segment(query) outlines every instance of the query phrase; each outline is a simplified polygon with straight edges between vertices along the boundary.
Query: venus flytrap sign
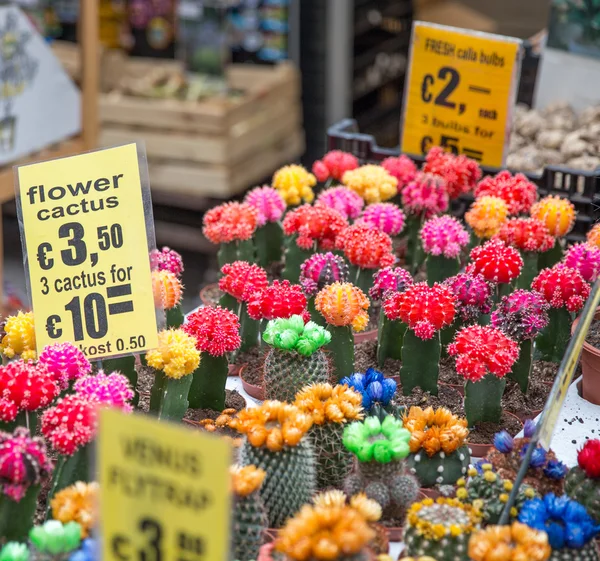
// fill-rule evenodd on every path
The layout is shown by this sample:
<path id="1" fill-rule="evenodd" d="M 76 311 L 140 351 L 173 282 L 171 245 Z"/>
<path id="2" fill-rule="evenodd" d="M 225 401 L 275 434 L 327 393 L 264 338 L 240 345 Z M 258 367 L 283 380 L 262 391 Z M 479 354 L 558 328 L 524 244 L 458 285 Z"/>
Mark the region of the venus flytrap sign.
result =
<path id="1" fill-rule="evenodd" d="M 91 359 L 99 359 L 135 352 L 142 352 L 157 346 L 157 325 L 148 252 L 155 243 L 149 200 L 144 205 L 144 194 L 138 157 L 138 145 L 131 144 L 16 168 L 17 202 L 29 292 L 35 316 L 37 352 L 50 343 L 72 341 Z"/>

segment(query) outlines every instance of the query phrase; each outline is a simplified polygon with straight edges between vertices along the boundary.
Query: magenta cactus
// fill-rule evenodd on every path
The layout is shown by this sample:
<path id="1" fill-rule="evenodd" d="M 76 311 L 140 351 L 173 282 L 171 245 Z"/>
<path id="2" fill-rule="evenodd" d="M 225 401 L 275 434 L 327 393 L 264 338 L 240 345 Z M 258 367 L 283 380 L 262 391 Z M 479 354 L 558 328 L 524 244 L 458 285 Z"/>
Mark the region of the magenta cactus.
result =
<path id="1" fill-rule="evenodd" d="M 47 371 L 52 375 L 55 381 L 63 391 L 68 389 L 70 382 L 87 375 L 91 372 L 91 365 L 82 351 L 69 342 L 52 344 L 45 347 L 39 356 L 38 362 L 46 367 Z"/>
<path id="2" fill-rule="evenodd" d="M 362 197 L 347 187 L 335 187 L 322 191 L 319 195 L 315 203 L 316 206 L 326 206 L 337 211 L 348 220 L 354 220 L 359 216 L 364 206 L 364 201 Z"/>
<path id="3" fill-rule="evenodd" d="M 101 369 L 94 375 L 86 376 L 77 380 L 74 385 L 74 390 L 76 394 L 90 401 L 126 412 L 131 412 L 133 408 L 130 402 L 134 398 L 134 393 L 127 377 L 117 372 L 106 374 Z"/>
<path id="4" fill-rule="evenodd" d="M 388 157 L 381 162 L 381 165 L 387 172 L 398 180 L 398 192 L 401 193 L 402 189 L 410 182 L 414 180 L 418 172 L 416 164 L 407 156 L 403 154 L 397 157 Z"/>
<path id="5" fill-rule="evenodd" d="M 518 383 L 523 393 L 527 392 L 529 379 L 532 363 L 533 341 L 549 323 L 548 311 L 550 307 L 542 295 L 536 291 L 517 290 L 508 296 L 503 297 L 498 306 L 491 316 L 491 322 L 494 327 L 499 329 L 510 338 L 520 344 L 519 357 L 508 376 Z"/>
<path id="6" fill-rule="evenodd" d="M 465 273 L 459 273 L 443 282 L 452 292 L 456 297 L 455 303 L 458 321 L 467 324 L 477 322 L 481 315 L 489 314 L 493 304 L 492 295 L 492 288 L 482 275 Z"/>
<path id="7" fill-rule="evenodd" d="M 372 300 L 381 302 L 395 292 L 403 292 L 409 286 L 413 284 L 413 278 L 407 270 L 400 267 L 384 267 L 377 272 L 374 276 L 374 283 L 369 292 L 369 296 Z"/>
<path id="8" fill-rule="evenodd" d="M 151 269 L 166 270 L 171 272 L 180 278 L 184 270 L 183 260 L 180 254 L 166 246 L 161 249 L 163 250 L 153 249 L 150 253 Z"/>
<path id="9" fill-rule="evenodd" d="M 600 248 L 588 243 L 580 243 L 572 246 L 567 250 L 564 259 L 564 263 L 569 267 L 578 271 L 585 280 L 591 283 L 596 281 L 600 273 Z"/>
<path id="10" fill-rule="evenodd" d="M 308 258 L 301 266 L 300 284 L 305 294 L 310 297 L 314 296 L 324 287 L 335 282 L 345 282 L 348 280 L 349 272 L 348 266 L 342 257 L 329 252 L 325 253 L 317 253 Z"/>
<path id="11" fill-rule="evenodd" d="M 360 219 L 360 222 L 370 225 L 391 236 L 397 236 L 403 229 L 405 222 L 405 216 L 401 209 L 396 205 L 392 203 L 374 203 L 366 207 Z"/>

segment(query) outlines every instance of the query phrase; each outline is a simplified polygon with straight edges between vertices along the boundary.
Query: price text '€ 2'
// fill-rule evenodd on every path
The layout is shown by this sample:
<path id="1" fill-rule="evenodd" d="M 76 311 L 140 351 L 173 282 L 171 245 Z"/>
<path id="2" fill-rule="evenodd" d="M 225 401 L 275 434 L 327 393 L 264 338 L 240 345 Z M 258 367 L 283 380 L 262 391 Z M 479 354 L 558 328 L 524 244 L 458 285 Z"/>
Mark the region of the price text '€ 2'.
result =
<path id="1" fill-rule="evenodd" d="M 27 244 L 31 290 L 36 324 L 36 336 L 49 343 L 67 340 L 73 341 L 90 358 L 145 350 L 155 343 L 142 326 L 140 319 L 150 320 L 156 331 L 142 199 L 136 156 L 133 178 L 125 173 L 91 173 L 95 165 L 78 177 L 74 172 L 72 181 L 27 183 L 20 176 L 22 213 Z M 104 151 L 74 157 L 89 158 Z M 137 295 L 138 285 L 146 288 Z"/>

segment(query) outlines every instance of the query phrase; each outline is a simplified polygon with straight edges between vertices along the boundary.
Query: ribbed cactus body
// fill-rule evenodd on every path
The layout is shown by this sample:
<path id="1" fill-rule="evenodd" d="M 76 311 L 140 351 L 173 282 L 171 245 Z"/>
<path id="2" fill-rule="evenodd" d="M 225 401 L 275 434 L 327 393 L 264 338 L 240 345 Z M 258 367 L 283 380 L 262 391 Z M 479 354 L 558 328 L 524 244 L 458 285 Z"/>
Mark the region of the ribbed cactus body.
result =
<path id="1" fill-rule="evenodd" d="M 427 556 L 431 557 L 437 561 L 468 561 L 469 557 L 467 553 L 468 546 L 468 542 L 470 538 L 470 534 L 462 534 L 458 536 L 445 536 L 440 540 L 431 540 L 419 534 L 416 528 L 409 526 L 406 526 L 403 539 L 406 546 L 406 554 L 411 557 L 418 558 L 422 556 Z"/>
<path id="2" fill-rule="evenodd" d="M 241 465 L 254 465 L 267 473 L 260 490 L 260 494 L 267 512 L 269 527 L 280 528 L 287 519 L 297 513 L 304 504 L 310 502 L 316 488 L 316 471 L 315 458 L 312 445 L 305 437 L 296 447 L 285 447 L 280 451 L 274 453 L 263 447 L 253 447 L 246 440 L 241 447 L 239 460 Z"/>
<path id="3" fill-rule="evenodd" d="M 598 547 L 595 540 L 590 540 L 582 549 L 565 548 L 552 550 L 552 552 L 549 561 L 600 561 L 600 555 L 598 551 Z"/>
<path id="4" fill-rule="evenodd" d="M 233 502 L 231 544 L 230 559 L 238 561 L 252 561 L 256 559 L 263 540 L 263 535 L 264 531 L 267 526 L 267 515 L 259 491 L 255 491 L 249 495 L 245 496 L 234 495 Z"/>
<path id="5" fill-rule="evenodd" d="M 409 467 L 416 476 L 422 487 L 432 487 L 436 485 L 451 485 L 455 484 L 457 480 L 466 475 L 470 460 L 470 454 L 467 446 L 463 446 L 450 454 L 446 454 L 442 451 L 430 457 L 422 450 L 407 457 L 407 463 Z"/>
<path id="6" fill-rule="evenodd" d="M 319 350 L 315 352 L 310 356 L 304 356 L 292 351 L 287 351 L 280 349 L 272 348 L 267 355 L 264 366 L 264 386 L 266 399 L 292 402 L 297 392 L 307 385 L 315 383 L 324 383 L 329 381 L 329 366 L 325 354 Z"/>
<path id="7" fill-rule="evenodd" d="M 388 463 L 372 462 L 357 462 L 353 471 L 344 481 L 344 491 L 349 497 L 363 492 L 371 499 L 379 503 L 383 510 L 383 518 L 403 519 L 409 506 L 418 498 L 419 484 L 416 478 L 407 472 L 404 461 L 392 461 Z"/>
<path id="8" fill-rule="evenodd" d="M 580 467 L 576 466 L 570 470 L 565 480 L 565 491 L 568 496 L 584 505 L 588 513 L 598 523 L 600 523 L 600 479 L 593 479 L 588 477 L 584 471 Z"/>
<path id="9" fill-rule="evenodd" d="M 313 425 L 309 432 L 313 444 L 316 457 L 317 469 L 317 485 L 320 490 L 331 487 L 340 488 L 345 477 L 352 468 L 353 455 L 345 449 L 342 443 L 342 436 L 345 425 L 341 423 L 327 423 L 322 425 Z"/>

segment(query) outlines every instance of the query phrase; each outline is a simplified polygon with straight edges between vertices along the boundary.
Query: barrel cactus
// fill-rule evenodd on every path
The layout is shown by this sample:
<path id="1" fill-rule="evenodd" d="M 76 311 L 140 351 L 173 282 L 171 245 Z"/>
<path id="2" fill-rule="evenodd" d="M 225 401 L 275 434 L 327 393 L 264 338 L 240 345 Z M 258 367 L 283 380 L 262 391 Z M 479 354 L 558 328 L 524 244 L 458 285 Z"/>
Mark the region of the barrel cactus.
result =
<path id="1" fill-rule="evenodd" d="M 324 489 L 330 487 L 340 487 L 344 478 L 350 470 L 352 465 L 352 454 L 344 448 L 342 442 L 343 430 L 347 423 L 363 418 L 361 396 L 354 390 L 344 386 L 332 386 L 328 384 L 312 384 L 297 393 L 295 404 L 298 408 L 312 417 L 313 424 L 309 432 L 315 449 L 317 466 L 317 484 L 319 489 Z"/>
<path id="2" fill-rule="evenodd" d="M 578 453 L 578 465 L 572 468 L 567 475 L 565 482 L 565 491 L 569 497 L 583 504 L 592 518 L 598 523 L 600 523 L 600 439 L 588 440 L 583 447 Z"/>
<path id="3" fill-rule="evenodd" d="M 437 485 L 454 485 L 458 479 L 465 475 L 470 461 L 470 455 L 466 440 L 469 433 L 466 420 L 458 418 L 447 409 L 442 407 L 435 410 L 431 407 L 424 409 L 412 406 L 403 419 L 403 424 L 411 434 L 409 444 L 411 454 L 407 457 L 407 462 L 412 471 L 417 477 L 423 487 L 433 487 Z"/>
<path id="4" fill-rule="evenodd" d="M 321 348 L 331 340 L 331 335 L 322 327 L 311 321 L 305 324 L 301 315 L 295 315 L 287 319 L 276 319 L 269 322 L 263 335 L 263 339 L 271 348 L 266 357 L 264 365 L 264 388 L 267 399 L 274 399 L 282 401 L 293 401 L 297 392 L 307 385 L 314 383 L 326 383 L 329 379 L 329 364 L 325 355 Z"/>

